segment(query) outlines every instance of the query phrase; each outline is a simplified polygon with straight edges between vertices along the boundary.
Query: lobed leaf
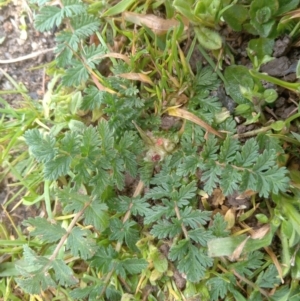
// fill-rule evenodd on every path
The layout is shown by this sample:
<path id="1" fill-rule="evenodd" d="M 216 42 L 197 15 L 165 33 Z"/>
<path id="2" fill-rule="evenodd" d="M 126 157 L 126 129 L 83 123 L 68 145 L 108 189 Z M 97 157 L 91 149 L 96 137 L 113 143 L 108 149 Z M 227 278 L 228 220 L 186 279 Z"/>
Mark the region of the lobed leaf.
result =
<path id="1" fill-rule="evenodd" d="M 107 212 L 106 212 L 108 208 L 106 204 L 102 203 L 97 203 L 95 199 L 85 210 L 84 213 L 85 221 L 83 222 L 87 225 L 93 225 L 97 230 L 102 232 L 108 227 L 109 223 L 109 216 Z"/>
<path id="2" fill-rule="evenodd" d="M 45 6 L 40 9 L 40 13 L 36 16 L 35 21 L 35 28 L 41 32 L 48 31 L 52 30 L 54 26 L 58 27 L 61 24 L 64 17 L 63 10 L 56 6 Z"/>
<path id="3" fill-rule="evenodd" d="M 57 149 L 55 146 L 56 142 L 55 138 L 50 135 L 45 135 L 45 136 L 37 129 L 30 129 L 32 130 L 27 130 L 24 135 L 25 140 L 31 152 L 37 161 L 45 163 L 50 161 L 55 157 L 57 153 Z"/>
<path id="4" fill-rule="evenodd" d="M 30 225 L 34 227 L 34 228 L 31 232 L 30 231 L 31 235 L 37 236 L 43 241 L 49 243 L 55 242 L 59 240 L 62 236 L 66 234 L 66 230 L 63 228 L 58 224 L 52 224 L 45 219 L 43 218 L 37 217 L 35 218 L 30 218 L 24 222 L 24 225 Z"/>
<path id="5" fill-rule="evenodd" d="M 173 218 L 172 223 L 166 220 L 158 220 L 157 224 L 155 224 L 150 232 L 153 236 L 159 238 L 157 239 L 168 238 L 172 238 L 181 233 L 181 231 L 182 231 L 180 222 L 176 219 L 174 219 Z"/>
<path id="6" fill-rule="evenodd" d="M 78 227 L 74 227 L 68 237 L 66 247 L 70 250 L 74 257 L 75 256 L 79 256 L 83 259 L 85 260 L 90 258 L 94 255 L 98 248 L 95 241 L 89 238 L 88 236 L 90 235 L 90 231 L 81 229 Z"/>
<path id="7" fill-rule="evenodd" d="M 206 269 L 211 266 L 213 265 L 213 260 L 206 255 L 202 250 L 193 245 L 192 245 L 190 241 L 188 245 L 188 250 L 185 256 L 180 260 L 179 261 L 177 267 L 179 271 L 180 272 L 186 274 L 187 280 L 193 282 L 199 282 L 205 275 Z"/>
<path id="8" fill-rule="evenodd" d="M 134 274 L 138 274 L 142 272 L 146 267 L 147 269 L 148 263 L 144 259 L 130 258 L 123 260 L 122 263 L 123 266 L 128 273 L 133 275 Z"/>
<path id="9" fill-rule="evenodd" d="M 74 284 L 78 283 L 78 281 L 75 277 L 73 273 L 73 270 L 67 265 L 66 265 L 64 261 L 60 259 L 57 259 L 52 262 L 52 266 L 54 270 L 55 274 L 55 278 L 59 285 L 68 286 L 74 285 Z"/>
<path id="10" fill-rule="evenodd" d="M 60 177 L 67 174 L 70 170 L 70 166 L 72 158 L 70 156 L 66 155 L 62 155 L 58 157 L 57 157 L 51 161 L 45 163 L 44 169 L 44 173 L 45 179 L 50 180 L 56 180 Z"/>

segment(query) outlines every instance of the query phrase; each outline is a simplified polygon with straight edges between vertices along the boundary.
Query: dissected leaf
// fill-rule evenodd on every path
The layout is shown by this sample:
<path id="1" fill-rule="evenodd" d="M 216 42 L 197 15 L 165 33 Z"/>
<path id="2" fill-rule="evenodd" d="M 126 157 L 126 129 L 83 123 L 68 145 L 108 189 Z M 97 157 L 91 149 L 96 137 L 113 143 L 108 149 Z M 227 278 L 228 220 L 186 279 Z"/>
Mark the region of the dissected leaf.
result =
<path id="1" fill-rule="evenodd" d="M 90 258 L 94 255 L 98 248 L 94 240 L 93 240 L 89 237 L 90 233 L 88 230 L 84 230 L 77 227 L 74 227 L 68 237 L 67 242 L 67 248 L 71 250 L 72 254 L 75 256 L 79 256 L 84 259 L 86 259 Z"/>
<path id="2" fill-rule="evenodd" d="M 57 241 L 62 238 L 62 236 L 66 234 L 66 230 L 62 228 L 60 224 L 52 224 L 43 218 L 37 217 L 35 219 L 31 218 L 24 222 L 25 225 L 31 225 L 35 228 L 31 231 L 31 235 L 34 235 L 39 237 L 42 241 L 49 242 L 53 242 Z"/>

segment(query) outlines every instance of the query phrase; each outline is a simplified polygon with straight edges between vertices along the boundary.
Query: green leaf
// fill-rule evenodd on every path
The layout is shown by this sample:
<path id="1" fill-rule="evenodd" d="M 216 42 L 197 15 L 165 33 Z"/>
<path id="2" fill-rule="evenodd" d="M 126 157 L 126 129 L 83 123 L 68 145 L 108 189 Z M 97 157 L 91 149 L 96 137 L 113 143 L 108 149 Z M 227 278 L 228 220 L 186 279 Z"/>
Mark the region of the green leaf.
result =
<path id="1" fill-rule="evenodd" d="M 30 294 L 39 294 L 43 289 L 43 291 L 50 287 L 56 287 L 56 284 L 51 277 L 50 272 L 49 274 L 45 268 L 47 265 L 49 270 L 51 268 L 51 264 L 49 264 L 49 259 L 41 256 L 37 256 L 35 252 L 27 245 L 23 245 L 23 254 L 24 258 L 16 263 L 16 269 L 21 273 L 21 277 L 15 279 L 19 286 L 26 292 Z"/>
<path id="2" fill-rule="evenodd" d="M 170 193 L 171 192 L 167 190 L 162 187 L 158 187 L 160 186 L 152 188 L 150 191 L 149 191 L 146 193 L 145 198 L 150 199 L 160 199 L 164 197 L 168 197 Z"/>
<path id="3" fill-rule="evenodd" d="M 87 225 L 93 225 L 98 231 L 102 232 L 108 227 L 109 221 L 109 216 L 106 212 L 108 208 L 106 204 L 102 203 L 98 203 L 97 204 L 95 200 L 85 209 L 84 214 L 85 219 L 84 223 Z"/>
<path id="4" fill-rule="evenodd" d="M 280 283 L 280 278 L 278 277 L 278 273 L 276 268 L 275 265 L 271 264 L 265 271 L 263 271 L 259 274 L 255 283 L 258 285 L 262 288 L 269 288 L 271 289 L 275 287 L 275 285 Z"/>
<path id="5" fill-rule="evenodd" d="M 220 81 L 216 72 L 209 66 L 203 67 L 197 66 L 197 72 L 194 80 L 194 84 L 193 86 L 196 92 L 196 94 L 195 98 L 200 102 L 201 106 L 201 107 L 207 105 L 211 105 L 211 104 L 206 104 L 204 100 L 203 99 L 207 97 L 209 94 L 205 93 L 203 93 L 204 91 L 215 90 L 219 87 L 220 83 Z M 211 111 L 213 112 L 220 109 L 221 108 L 221 104 L 219 101 L 218 104 L 213 104 L 217 106 Z"/>
<path id="6" fill-rule="evenodd" d="M 96 159 L 98 154 L 99 154 L 99 147 L 101 144 L 101 140 L 99 139 L 97 131 L 95 127 L 90 126 L 86 128 L 85 128 L 83 132 L 82 133 L 82 139 L 81 152 L 82 156 L 87 157 L 88 157 L 92 160 Z"/>
<path id="7" fill-rule="evenodd" d="M 221 2 L 220 0 L 203 0 L 200 2 L 198 2 L 194 11 L 198 18 L 199 18 L 205 22 L 204 24 L 207 24 L 213 26 L 217 18 L 217 15 L 219 11 Z"/>
<path id="8" fill-rule="evenodd" d="M 172 238 L 181 233 L 182 229 L 181 228 L 180 222 L 176 219 L 173 219 L 172 221 L 173 223 L 168 222 L 170 221 L 164 220 L 158 220 L 157 224 L 153 226 L 152 230 L 149 232 L 154 236 L 158 238 L 158 239 L 167 238 L 167 237 Z"/>
<path id="9" fill-rule="evenodd" d="M 24 225 L 30 225 L 36 228 L 34 228 L 34 230 L 30 231 L 31 235 L 37 236 L 43 241 L 49 243 L 55 242 L 59 240 L 62 236 L 66 234 L 66 231 L 58 224 L 52 224 L 45 219 L 43 218 L 37 217 L 35 218 L 29 218 L 26 222 L 25 220 Z"/>
<path id="10" fill-rule="evenodd" d="M 264 261 L 263 262 L 264 255 L 262 252 L 256 251 L 247 254 L 247 258 L 243 259 L 245 260 L 240 261 L 230 264 L 231 269 L 232 268 L 243 277 L 247 277 L 251 279 L 254 272 L 263 265 Z"/>
<path id="11" fill-rule="evenodd" d="M 148 185 L 152 177 L 154 166 L 154 162 L 149 162 L 145 161 L 141 163 L 140 166 L 139 170 L 140 178 L 144 183 L 146 185 Z"/>
<path id="12" fill-rule="evenodd" d="M 107 17 L 122 13 L 124 11 L 136 1 L 134 0 L 121 0 L 121 1 L 117 3 L 117 4 L 110 8 L 102 15 L 103 17 Z"/>
<path id="13" fill-rule="evenodd" d="M 56 191 L 56 195 L 59 200 L 63 203 L 64 207 L 64 213 L 67 214 L 71 212 L 76 213 L 83 209 L 86 204 L 86 203 L 90 202 L 90 197 L 87 195 L 82 194 L 77 191 L 73 189 L 68 187 L 64 187 L 63 189 L 57 189 Z"/>
<path id="14" fill-rule="evenodd" d="M 143 270 L 147 268 L 148 264 L 144 259 L 129 258 L 127 259 L 126 259 L 121 262 L 123 266 L 128 273 L 132 275 L 141 273 Z"/>
<path id="15" fill-rule="evenodd" d="M 99 198 L 100 197 L 101 199 L 102 194 L 105 190 L 107 186 L 111 183 L 111 179 L 109 174 L 107 171 L 100 168 L 96 170 L 96 174 L 95 174 L 90 182 L 90 183 L 93 188 L 92 195 Z"/>
<path id="16" fill-rule="evenodd" d="M 299 0 L 278 0 L 279 6 L 279 7 L 276 13 L 277 16 L 283 15 L 283 14 L 292 10 L 296 8 L 299 4 Z"/>
<path id="17" fill-rule="evenodd" d="M 66 246 L 71 252 L 74 256 L 79 256 L 83 259 L 88 259 L 92 257 L 95 253 L 98 248 L 94 240 L 88 237 L 91 234 L 90 231 L 81 229 L 78 227 L 74 227 L 68 237 Z"/>
<path id="18" fill-rule="evenodd" d="M 219 237 L 226 237 L 229 235 L 230 231 L 226 230 L 227 226 L 227 222 L 225 221 L 223 216 L 218 212 L 218 213 L 213 216 L 213 222 L 212 226 L 209 227 L 209 230 L 211 230 L 214 236 Z"/>
<path id="19" fill-rule="evenodd" d="M 227 163 L 232 162 L 235 158 L 236 154 L 239 149 L 239 141 L 236 139 L 234 139 L 229 136 L 227 136 L 222 145 L 220 149 L 219 161 L 222 163 Z"/>
<path id="20" fill-rule="evenodd" d="M 65 17 L 71 17 L 74 15 L 78 15 L 86 12 L 86 7 L 78 0 L 64 0 L 62 1 L 63 5 L 62 10 Z"/>
<path id="21" fill-rule="evenodd" d="M 211 160 L 210 162 L 206 163 L 203 169 L 204 170 L 205 170 L 202 174 L 201 180 L 205 183 L 204 186 L 204 191 L 205 191 L 210 195 L 213 191 L 213 189 L 217 187 L 217 183 L 219 183 L 219 176 L 221 175 L 222 171 L 220 166 L 216 164 L 216 162 Z"/>
<path id="22" fill-rule="evenodd" d="M 40 13 L 36 16 L 35 21 L 35 28 L 40 31 L 42 32 L 51 30 L 54 26 L 59 27 L 62 22 L 64 16 L 63 13 L 64 11 L 60 8 L 56 6 L 45 6 L 40 9 Z"/>
<path id="23" fill-rule="evenodd" d="M 166 214 L 168 210 L 169 209 L 162 206 L 155 206 L 151 208 L 145 217 L 144 222 L 147 226 L 148 225 L 157 221 L 158 220 L 160 220 L 162 216 Z"/>
<path id="24" fill-rule="evenodd" d="M 254 57 L 256 57 L 258 61 L 258 66 L 265 62 L 264 61 L 265 56 L 271 56 L 273 51 L 274 43 L 275 43 L 273 39 L 265 38 L 259 38 L 257 39 L 251 39 L 249 42 L 247 52 L 252 62 L 254 62 Z"/>
<path id="25" fill-rule="evenodd" d="M 224 76 L 227 82 L 226 89 L 226 91 L 237 104 L 246 104 L 250 102 L 242 95 L 240 88 L 240 86 L 244 87 L 251 91 L 253 90 L 254 86 L 254 81 L 252 77 L 249 72 L 248 68 L 244 66 L 230 65 L 232 66 L 227 67 L 225 70 Z"/>
<path id="26" fill-rule="evenodd" d="M 23 248 L 23 252 L 24 260 L 23 258 L 24 266 L 22 267 L 22 271 L 26 271 L 25 272 L 24 274 L 21 272 L 22 275 L 27 275 L 27 273 L 26 272 L 41 271 L 44 267 L 45 266 L 49 264 L 49 259 L 45 258 L 46 257 L 38 256 L 28 245 L 24 245 Z M 20 264 L 18 267 L 21 268 Z"/>
<path id="27" fill-rule="evenodd" d="M 31 152 L 37 161 L 45 163 L 51 161 L 55 157 L 57 153 L 57 149 L 55 146 L 56 142 L 55 138 L 50 135 L 44 135 L 37 129 L 33 129 L 31 130 L 27 130 L 24 135 L 25 140 Z"/>
<path id="28" fill-rule="evenodd" d="M 226 275 L 222 275 L 222 277 L 213 277 L 208 280 L 207 283 L 208 289 L 209 287 L 211 301 L 217 301 L 224 298 L 227 294 L 229 287 L 231 284 L 231 283 L 229 279 L 226 279 L 228 281 L 225 281 L 225 277 L 227 278 Z"/>
<path id="29" fill-rule="evenodd" d="M 74 284 L 78 283 L 78 281 L 73 274 L 73 270 L 68 266 L 66 265 L 64 261 L 60 259 L 57 259 L 52 262 L 52 265 L 55 273 L 55 277 L 59 285 L 68 286 L 74 285 Z"/>
<path id="30" fill-rule="evenodd" d="M 202 158 L 205 160 L 210 160 L 208 159 L 215 160 L 217 159 L 217 152 L 219 148 L 217 144 L 218 144 L 218 140 L 214 137 L 211 135 L 210 135 L 203 148 L 203 150 L 201 153 Z"/>
<path id="31" fill-rule="evenodd" d="M 194 27 L 194 30 L 197 38 L 200 44 L 205 48 L 209 50 L 216 50 L 221 48 L 222 46 L 222 39 L 220 35 L 217 31 L 214 31 L 206 27 L 202 26 L 203 27 Z"/>
<path id="32" fill-rule="evenodd" d="M 62 155 L 58 157 L 49 162 L 46 162 L 44 168 L 44 173 L 45 179 L 50 180 L 56 180 L 60 177 L 67 174 L 70 170 L 70 166 L 72 158 L 70 156 L 66 155 Z"/>
<path id="33" fill-rule="evenodd" d="M 73 51 L 76 52 L 78 51 L 78 46 L 80 41 L 78 37 L 73 33 L 68 31 L 65 31 L 58 33 L 55 38 L 57 45 L 55 52 L 58 53 L 57 62 L 58 66 L 62 67 L 68 65 L 70 62 L 73 55 Z"/>
<path id="34" fill-rule="evenodd" d="M 82 14 L 76 18 L 72 18 L 71 21 L 71 25 L 74 30 L 74 34 L 80 39 L 82 39 L 86 38 L 90 36 L 99 29 L 100 24 L 99 19 L 91 15 L 86 14 Z"/>
<path id="35" fill-rule="evenodd" d="M 17 283 L 23 290 L 29 294 L 40 294 L 41 292 L 46 290 L 51 287 L 55 288 L 56 284 L 49 273 L 42 273 L 42 272 L 29 276 L 31 277 L 25 278 L 17 278 L 15 279 Z"/>
<path id="36" fill-rule="evenodd" d="M 101 246 L 91 260 L 91 267 L 95 267 L 103 273 L 105 274 L 113 270 L 116 264 L 117 260 L 118 253 L 115 251 L 111 245 L 107 246 L 109 247 L 105 247 Z"/>
<path id="37" fill-rule="evenodd" d="M 137 136 L 132 132 L 125 132 L 121 138 L 118 144 L 118 149 L 121 157 L 122 157 L 124 165 L 125 170 L 133 177 L 136 177 L 138 169 L 138 166 L 136 158 L 137 148 L 138 146 L 139 148 L 139 144 L 137 140 Z"/>
<path id="38" fill-rule="evenodd" d="M 210 222 L 211 212 L 205 211 L 195 210 L 194 211 L 192 207 L 186 206 L 182 212 L 180 209 L 180 213 L 181 219 L 184 225 L 187 226 L 192 227 L 190 228 L 195 229 L 197 228 L 201 225 L 205 225 L 209 220 Z"/>
<path id="39" fill-rule="evenodd" d="M 181 176 L 186 176 L 190 174 L 195 174 L 198 167 L 199 159 L 198 157 L 194 155 L 190 155 L 190 156 L 185 157 L 180 164 L 177 169 L 177 174 Z"/>
<path id="40" fill-rule="evenodd" d="M 117 189 L 122 190 L 124 189 L 125 182 L 124 169 L 124 162 L 122 158 L 121 157 L 117 157 L 116 159 L 111 162 L 112 166 L 112 178 L 117 188 Z"/>
<path id="41" fill-rule="evenodd" d="M 64 137 L 61 141 L 61 150 L 66 153 L 68 153 L 69 156 L 73 158 L 74 157 L 79 154 L 80 154 L 80 143 L 79 138 L 77 134 L 73 132 L 67 132 Z"/>
<path id="42" fill-rule="evenodd" d="M 197 188 L 195 180 L 189 183 L 189 184 L 181 186 L 178 193 L 172 193 L 171 196 L 172 200 L 177 202 L 178 207 L 180 208 L 185 205 L 189 204 L 190 200 L 194 198 L 196 195 Z M 175 197 L 172 196 L 174 195 Z"/>
<path id="43" fill-rule="evenodd" d="M 250 167 L 256 160 L 258 156 L 258 145 L 255 139 L 254 138 L 250 138 L 252 139 L 247 140 L 243 146 L 241 152 L 237 152 L 236 155 L 236 165 L 246 167 Z"/>
<path id="44" fill-rule="evenodd" d="M 136 225 L 136 222 L 132 221 L 127 221 L 123 224 L 119 219 L 115 218 L 110 221 L 110 226 L 111 234 L 109 235 L 109 239 L 112 240 L 117 240 L 118 242 L 122 242 L 125 240 L 127 246 L 133 250 L 137 249 L 135 245 L 139 238 L 139 233 L 136 229 L 132 228 Z"/>
<path id="45" fill-rule="evenodd" d="M 268 197 L 271 191 L 275 194 L 277 194 L 280 192 L 285 192 L 289 185 L 290 180 L 287 176 L 287 171 L 285 167 L 278 168 L 277 166 L 272 168 L 268 170 L 259 175 L 260 176 L 257 185 L 258 188 L 255 190 L 259 191 L 259 195 L 261 196 Z"/>
<path id="46" fill-rule="evenodd" d="M 131 212 L 134 216 L 138 215 L 145 216 L 147 215 L 149 211 L 150 205 L 146 200 L 138 198 L 134 198 L 133 200 L 132 198 L 132 205 L 130 210 Z"/>
<path id="47" fill-rule="evenodd" d="M 107 92 L 105 91 L 100 91 L 97 87 L 93 86 L 88 86 L 84 91 L 85 95 L 86 94 L 83 98 L 81 109 L 86 110 L 91 110 L 100 109 L 101 106 L 104 102 Z"/>
<path id="48" fill-rule="evenodd" d="M 213 236 L 211 231 L 207 230 L 206 230 L 203 228 L 199 228 L 197 229 L 196 229 L 188 231 L 189 238 L 193 240 L 197 243 L 201 244 L 203 246 L 207 246 L 207 241 L 208 241 L 215 237 Z"/>
<path id="49" fill-rule="evenodd" d="M 273 167 L 275 163 L 275 152 L 272 150 L 266 150 L 266 148 L 262 154 L 258 156 L 257 160 L 253 167 L 253 171 L 256 172 L 262 172 L 268 170 L 268 169 Z"/>
<path id="50" fill-rule="evenodd" d="M 179 272 L 186 274 L 187 280 L 193 282 L 199 282 L 204 276 L 207 268 L 213 265 L 213 260 L 210 258 L 205 254 L 204 253 L 202 249 L 198 249 L 197 247 L 193 245 L 189 241 L 188 247 L 188 251 L 186 255 L 180 260 L 177 266 Z"/>
<path id="51" fill-rule="evenodd" d="M 233 194 L 234 192 L 239 190 L 240 183 L 242 179 L 242 177 L 238 170 L 229 165 L 227 165 L 223 170 L 220 182 L 220 186 L 224 195 L 227 196 Z"/>
<path id="52" fill-rule="evenodd" d="M 180 260 L 185 256 L 188 251 L 189 246 L 189 242 L 190 243 L 188 239 L 182 239 L 177 242 L 173 244 L 168 255 L 168 258 L 173 261 Z"/>
<path id="53" fill-rule="evenodd" d="M 245 21 L 247 20 L 248 16 L 248 10 L 244 5 L 240 4 L 237 4 L 233 5 L 224 11 L 222 16 L 226 22 L 233 30 L 237 31 L 241 31 L 243 28 L 242 26 Z"/>
<path id="54" fill-rule="evenodd" d="M 101 140 L 101 146 L 104 151 L 109 152 L 114 146 L 114 132 L 113 130 L 109 128 L 109 125 L 107 121 L 105 121 L 102 119 L 99 123 L 97 129 L 99 133 Z"/>
<path id="55" fill-rule="evenodd" d="M 151 249 L 150 257 L 153 262 L 154 267 L 159 273 L 163 273 L 167 272 L 168 268 L 168 261 L 166 257 L 156 248 L 155 247 L 152 251 Z"/>
<path id="56" fill-rule="evenodd" d="M 77 86 L 83 83 L 84 82 L 86 82 L 89 77 L 89 73 L 86 67 L 80 62 L 75 62 L 74 60 L 73 65 L 73 67 L 72 68 L 68 68 L 62 79 L 62 84 L 66 86 Z"/>

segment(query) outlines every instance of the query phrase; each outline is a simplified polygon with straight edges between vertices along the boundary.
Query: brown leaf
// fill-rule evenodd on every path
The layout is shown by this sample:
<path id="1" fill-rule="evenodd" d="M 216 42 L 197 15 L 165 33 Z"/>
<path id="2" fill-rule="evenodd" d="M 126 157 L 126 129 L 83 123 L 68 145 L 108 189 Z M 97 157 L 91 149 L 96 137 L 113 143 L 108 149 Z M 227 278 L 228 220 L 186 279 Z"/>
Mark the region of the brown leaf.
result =
<path id="1" fill-rule="evenodd" d="M 95 56 L 94 59 L 111 58 L 115 58 L 124 60 L 127 64 L 130 64 L 130 59 L 125 55 L 118 53 L 111 52 L 111 53 Z"/>
<path id="2" fill-rule="evenodd" d="M 236 210 L 234 208 L 230 208 L 226 213 L 224 217 L 224 219 L 227 223 L 227 225 L 226 229 L 228 229 L 228 230 L 232 228 L 235 224 L 235 214 Z"/>
<path id="3" fill-rule="evenodd" d="M 123 12 L 122 16 L 123 16 L 124 20 L 135 24 L 141 26 L 145 26 L 152 30 L 155 34 L 160 35 L 166 34 L 170 29 L 176 27 L 180 25 L 179 21 L 175 19 L 164 19 L 152 14 L 140 14 L 132 12 Z M 185 31 L 186 29 L 187 31 L 189 22 L 187 19 L 183 19 Z"/>
<path id="4" fill-rule="evenodd" d="M 169 107 L 165 110 L 167 111 L 169 115 L 178 117 L 191 121 L 205 129 L 208 132 L 217 136 L 221 138 L 223 138 L 223 136 L 217 131 L 208 124 L 192 113 L 180 108 L 176 106 L 172 106 L 174 107 Z"/>
<path id="5" fill-rule="evenodd" d="M 153 85 L 153 83 L 149 76 L 146 75 L 141 73 L 122 73 L 117 75 L 123 78 L 131 80 L 135 80 L 150 84 L 151 85 Z"/>
<path id="6" fill-rule="evenodd" d="M 211 200 L 213 205 L 217 207 L 217 206 L 222 205 L 223 205 L 225 198 L 224 194 L 223 194 L 221 189 L 218 188 L 214 189 L 214 190 L 212 194 L 212 198 Z"/>
<path id="7" fill-rule="evenodd" d="M 271 225 L 267 224 L 265 225 L 260 228 L 256 230 L 251 231 L 251 238 L 254 239 L 261 239 L 268 233 L 270 229 L 270 226 Z"/>
<path id="8" fill-rule="evenodd" d="M 240 246 L 239 244 L 234 251 L 230 257 L 229 255 L 229 260 L 232 261 L 237 261 L 239 259 L 242 252 L 247 242 L 250 237 L 251 236 L 247 236 L 246 239 L 245 238 L 241 244 L 240 242 Z"/>

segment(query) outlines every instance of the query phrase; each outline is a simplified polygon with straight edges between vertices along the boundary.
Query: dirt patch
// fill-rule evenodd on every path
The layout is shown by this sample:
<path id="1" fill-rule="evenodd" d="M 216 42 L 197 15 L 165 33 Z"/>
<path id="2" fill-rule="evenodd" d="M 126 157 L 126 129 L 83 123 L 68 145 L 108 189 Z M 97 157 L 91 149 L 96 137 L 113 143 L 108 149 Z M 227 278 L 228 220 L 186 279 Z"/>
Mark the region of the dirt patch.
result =
<path id="1" fill-rule="evenodd" d="M 10 3 L 8 6 L 0 9 L 0 68 L 4 71 L 0 73 L 0 89 L 2 92 L 1 97 L 13 104 L 17 105 L 17 103 L 23 99 L 19 94 L 11 93 L 16 88 L 4 73 L 7 73 L 17 84 L 21 83 L 25 87 L 28 92 L 27 94 L 33 99 L 40 99 L 44 92 L 45 87 L 44 74 L 44 68 L 35 69 L 35 67 L 41 66 L 53 60 L 54 56 L 53 51 L 45 53 L 45 50 L 50 49 L 54 47 L 54 35 L 51 33 L 40 33 L 35 30 L 33 24 L 33 14 L 30 8 L 25 1 L 19 2 L 15 1 Z M 29 55 L 33 55 L 32 59 L 22 59 Z M 21 61 L 14 62 L 17 58 Z M 10 62 L 6 64 L 3 62 Z M 39 55 L 35 54 L 42 53 Z"/>
<path id="2" fill-rule="evenodd" d="M 13 1 L 8 6 L 0 8 L 0 97 L 8 101 L 11 106 L 15 108 L 21 107 L 24 99 L 20 93 L 16 93 L 17 88 L 8 77 L 11 77 L 15 83 L 22 87 L 28 96 L 35 100 L 42 99 L 46 88 L 45 72 L 43 67 L 35 68 L 51 62 L 54 58 L 53 51 L 45 51 L 54 47 L 54 35 L 51 33 L 39 33 L 34 28 L 32 15 L 32 11 L 25 1 Z M 25 220 L 29 217 L 38 216 L 41 210 L 34 206 L 24 206 L 20 201 L 22 194 L 15 198 L 13 197 L 18 191 L 18 187 L 10 186 L 16 181 L 8 174 L 0 184 L 0 204 L 2 208 L 0 211 L 0 221 L 5 228 L 8 235 L 18 236 L 16 229 Z M 33 56 L 29 60 L 28 56 Z"/>

